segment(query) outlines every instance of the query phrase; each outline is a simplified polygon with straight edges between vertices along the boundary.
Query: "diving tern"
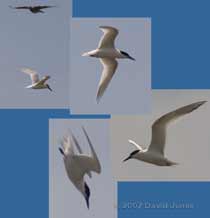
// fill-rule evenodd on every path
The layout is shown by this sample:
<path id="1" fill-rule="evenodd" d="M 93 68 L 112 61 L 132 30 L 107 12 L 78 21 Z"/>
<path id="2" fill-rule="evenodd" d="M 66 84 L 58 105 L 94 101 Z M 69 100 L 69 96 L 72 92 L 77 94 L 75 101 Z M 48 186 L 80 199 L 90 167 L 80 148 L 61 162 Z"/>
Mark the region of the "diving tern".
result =
<path id="1" fill-rule="evenodd" d="M 131 144 L 137 147 L 137 150 L 133 151 L 124 161 L 126 161 L 130 159 L 135 159 L 143 161 L 152 164 L 160 166 L 170 166 L 179 164 L 167 159 L 164 154 L 165 145 L 166 141 L 166 132 L 168 124 L 182 116 L 192 112 L 193 111 L 197 109 L 207 101 L 200 101 L 180 108 L 164 115 L 155 121 L 152 126 L 152 139 L 148 149 L 144 149 L 138 144 L 132 140 L 128 140 Z"/>
<path id="2" fill-rule="evenodd" d="M 46 83 L 47 80 L 50 79 L 50 76 L 44 76 L 40 81 L 38 73 L 35 71 L 31 69 L 27 68 L 22 68 L 21 71 L 29 75 L 31 79 L 32 82 L 33 83 L 25 88 L 32 89 L 49 89 L 51 92 L 52 90 L 49 85 L 49 84 Z"/>
<path id="3" fill-rule="evenodd" d="M 109 26 L 101 26 L 99 27 L 103 32 L 104 33 L 101 38 L 97 49 L 85 53 L 81 56 L 88 56 L 93 57 L 100 58 L 100 61 L 103 66 L 103 70 L 100 81 L 98 87 L 97 96 L 96 98 L 98 104 L 110 82 L 116 70 L 118 65 L 117 58 L 120 59 L 128 59 L 135 60 L 135 59 L 125 52 L 116 48 L 114 43 L 117 36 L 119 32 L 116 28 Z"/>
<path id="4" fill-rule="evenodd" d="M 62 148 L 60 146 L 59 150 L 63 156 L 64 163 L 65 167 L 68 177 L 77 189 L 84 197 L 85 198 L 88 209 L 89 209 L 90 188 L 88 186 L 84 179 L 85 174 L 87 174 L 91 179 L 92 177 L 91 171 L 95 172 L 99 174 L 101 173 L 101 166 L 99 160 L 95 151 L 88 135 L 85 129 L 83 128 L 82 128 L 87 140 L 90 147 L 91 152 L 91 156 L 89 156 L 82 154 L 82 150 L 75 136 L 71 133 L 68 137 L 64 137 L 61 143 Z M 79 153 L 80 154 L 76 154 L 74 150 L 75 145 L 77 149 Z"/>

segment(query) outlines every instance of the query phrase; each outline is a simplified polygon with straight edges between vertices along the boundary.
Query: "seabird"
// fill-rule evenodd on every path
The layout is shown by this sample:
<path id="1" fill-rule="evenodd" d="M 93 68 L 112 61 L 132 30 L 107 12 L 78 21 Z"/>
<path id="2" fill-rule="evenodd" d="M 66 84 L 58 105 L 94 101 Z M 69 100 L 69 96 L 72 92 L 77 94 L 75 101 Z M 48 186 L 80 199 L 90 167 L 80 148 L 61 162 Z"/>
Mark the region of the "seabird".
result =
<path id="1" fill-rule="evenodd" d="M 168 113 L 162 116 L 153 123 L 152 128 L 152 137 L 151 142 L 148 148 L 144 149 L 138 144 L 132 140 L 128 140 L 131 144 L 137 147 L 137 150 L 133 151 L 124 161 L 130 160 L 131 159 L 135 159 L 159 166 L 169 166 L 176 165 L 178 164 L 174 162 L 169 160 L 165 157 L 164 152 L 166 140 L 166 136 L 167 132 L 166 132 L 168 124 L 182 116 L 188 114 L 197 109 L 207 101 L 200 101 L 180 108 L 171 112 Z"/>
<path id="2" fill-rule="evenodd" d="M 135 60 L 134 58 L 130 56 L 127 52 L 120 50 L 116 48 L 114 43 L 117 36 L 119 32 L 116 28 L 109 26 L 102 26 L 98 27 L 103 31 L 104 34 L 101 38 L 97 49 L 85 53 L 81 56 L 88 56 L 93 57 L 100 58 L 100 61 L 103 66 L 103 70 L 100 81 L 98 86 L 97 97 L 96 96 L 97 103 L 99 102 L 109 84 L 117 68 L 118 64 L 117 60 L 115 59 L 128 59 Z"/>
<path id="3" fill-rule="evenodd" d="M 89 156 L 82 154 L 82 150 L 75 136 L 71 133 L 68 137 L 64 137 L 61 143 L 61 147 L 59 149 L 63 157 L 65 167 L 68 177 L 77 189 L 84 197 L 85 198 L 88 209 L 89 209 L 90 188 L 87 184 L 84 179 L 85 174 L 86 174 L 91 178 L 92 176 L 91 171 L 95 172 L 99 174 L 101 173 L 101 166 L 99 160 L 95 151 L 88 135 L 85 129 L 83 128 L 82 128 L 87 140 L 90 147 L 91 152 L 91 156 Z M 79 153 L 80 154 L 76 154 L 74 150 L 75 145 L 77 149 Z"/>
<path id="4" fill-rule="evenodd" d="M 35 6 L 16 6 L 18 7 L 9 6 L 10 8 L 15 9 L 24 9 L 28 10 L 33 13 L 35 14 L 38 13 L 44 13 L 43 9 L 46 9 L 56 7 L 56 6 L 39 5 Z"/>
<path id="5" fill-rule="evenodd" d="M 49 85 L 49 84 L 46 83 L 47 80 L 50 79 L 50 76 L 44 76 L 40 81 L 38 73 L 35 71 L 31 69 L 27 68 L 22 68 L 21 71 L 29 75 L 31 79 L 32 82 L 33 83 L 25 88 L 32 89 L 49 89 L 51 92 L 52 90 Z"/>

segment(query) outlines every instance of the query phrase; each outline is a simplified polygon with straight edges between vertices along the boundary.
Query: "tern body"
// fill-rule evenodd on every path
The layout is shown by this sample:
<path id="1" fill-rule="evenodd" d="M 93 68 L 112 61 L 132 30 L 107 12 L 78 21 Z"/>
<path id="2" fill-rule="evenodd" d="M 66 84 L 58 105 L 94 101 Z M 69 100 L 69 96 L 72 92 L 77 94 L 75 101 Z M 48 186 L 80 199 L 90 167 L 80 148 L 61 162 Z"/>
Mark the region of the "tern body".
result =
<path id="1" fill-rule="evenodd" d="M 152 152 L 147 149 L 146 149 L 139 152 L 134 155 L 135 159 L 141 160 L 141 161 L 152 164 L 160 166 L 168 166 L 177 165 L 177 163 L 171 161 L 166 158 L 162 155 L 154 152 Z M 132 144 L 131 140 L 128 141 Z"/>
<path id="2" fill-rule="evenodd" d="M 108 26 L 102 26 L 99 28 L 103 31 L 104 35 L 102 36 L 97 49 L 84 53 L 83 56 L 88 56 L 93 57 L 100 58 L 100 62 L 101 62 L 103 66 L 103 70 L 101 78 L 98 86 L 97 99 L 96 97 L 98 103 L 99 102 L 110 82 L 117 68 L 118 64 L 119 63 L 115 60 L 118 59 L 127 59 L 136 60 L 127 53 L 118 49 L 116 49 L 114 43 L 119 31 L 116 28 Z"/>
<path id="3" fill-rule="evenodd" d="M 164 115 L 155 121 L 152 126 L 152 139 L 148 149 L 144 149 L 138 144 L 132 140 L 128 140 L 130 141 L 128 142 L 137 147 L 137 150 L 133 151 L 124 161 L 126 161 L 130 159 L 135 159 L 159 166 L 168 166 L 177 165 L 177 163 L 169 160 L 165 157 L 164 153 L 166 140 L 166 132 L 168 124 L 177 119 L 195 110 L 205 103 L 207 101 L 200 101 L 180 108 Z"/>
<path id="4" fill-rule="evenodd" d="M 82 154 L 82 150 L 77 140 L 73 134 L 72 134 L 68 137 L 64 138 L 62 142 L 62 148 L 59 148 L 60 152 L 62 153 L 65 167 L 68 177 L 73 184 L 77 189 L 84 197 L 86 201 L 88 209 L 89 207 L 90 189 L 86 183 L 84 178 L 86 174 L 91 178 L 92 176 L 91 171 L 95 172 L 99 174 L 101 173 L 101 166 L 99 160 L 95 151 L 88 135 L 85 129 L 83 127 L 83 131 L 86 137 L 90 147 L 91 151 L 91 156 L 89 156 Z M 76 146 L 79 153 L 80 154 L 76 154 L 74 150 L 74 146 Z"/>
<path id="5" fill-rule="evenodd" d="M 105 58 L 118 59 L 116 58 L 120 59 L 127 58 L 129 57 L 121 53 L 121 51 L 117 49 L 113 48 L 103 48 L 101 49 L 96 49 L 89 52 L 83 54 L 83 56 L 87 56 L 99 58 Z"/>
<path id="6" fill-rule="evenodd" d="M 51 92 L 52 90 L 49 85 L 49 84 L 46 83 L 47 80 L 50 79 L 50 76 L 45 76 L 41 79 L 39 79 L 39 76 L 37 72 L 31 69 L 27 68 L 23 68 L 20 70 L 30 76 L 32 83 L 32 84 L 25 87 L 28 89 L 49 89 Z"/>

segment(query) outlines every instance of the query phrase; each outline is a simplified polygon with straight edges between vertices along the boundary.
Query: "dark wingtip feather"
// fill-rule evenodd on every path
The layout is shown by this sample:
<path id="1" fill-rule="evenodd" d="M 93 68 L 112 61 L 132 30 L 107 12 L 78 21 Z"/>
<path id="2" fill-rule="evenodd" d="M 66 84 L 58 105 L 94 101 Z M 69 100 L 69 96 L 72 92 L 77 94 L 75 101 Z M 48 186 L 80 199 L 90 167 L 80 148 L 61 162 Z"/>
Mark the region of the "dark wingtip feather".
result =
<path id="1" fill-rule="evenodd" d="M 202 101 L 194 103 L 194 107 L 188 112 L 191 112 L 197 109 L 205 103 L 208 101 Z"/>
<path id="2" fill-rule="evenodd" d="M 197 102 L 197 104 L 195 108 L 197 108 L 201 106 L 207 102 L 208 101 L 199 101 L 201 102 Z"/>

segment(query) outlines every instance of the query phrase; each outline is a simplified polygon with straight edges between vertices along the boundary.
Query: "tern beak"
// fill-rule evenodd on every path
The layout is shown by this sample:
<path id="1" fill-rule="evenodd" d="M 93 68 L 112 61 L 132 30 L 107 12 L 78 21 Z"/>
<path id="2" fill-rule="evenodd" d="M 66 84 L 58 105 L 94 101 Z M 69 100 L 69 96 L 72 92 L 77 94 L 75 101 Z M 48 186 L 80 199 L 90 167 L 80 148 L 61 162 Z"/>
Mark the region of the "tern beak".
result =
<path id="1" fill-rule="evenodd" d="M 130 56 L 129 55 L 129 59 L 130 59 L 134 61 L 136 61 L 136 59 Z"/>
<path id="2" fill-rule="evenodd" d="M 129 157 L 123 160 L 123 162 L 125 162 L 131 158 L 130 155 Z"/>
<path id="3" fill-rule="evenodd" d="M 61 153 L 64 157 L 64 152 L 62 148 L 59 147 L 60 154 Z"/>
<path id="4" fill-rule="evenodd" d="M 86 199 L 87 208 L 89 209 L 89 197 L 84 198 Z"/>
<path id="5" fill-rule="evenodd" d="M 46 87 L 52 92 L 54 90 L 51 89 L 49 85 Z"/>
<path id="6" fill-rule="evenodd" d="M 85 182 L 85 193 L 83 194 L 85 198 L 88 209 L 89 209 L 89 200 L 90 194 L 90 190 L 87 184 Z"/>

